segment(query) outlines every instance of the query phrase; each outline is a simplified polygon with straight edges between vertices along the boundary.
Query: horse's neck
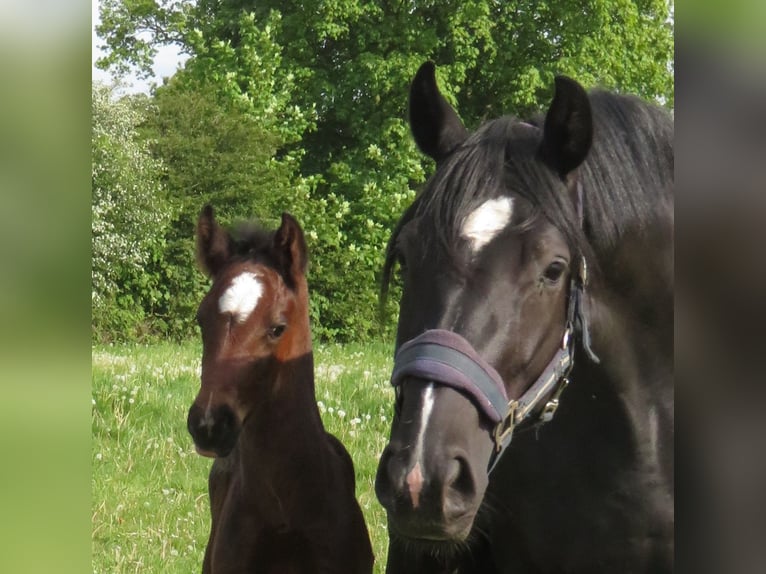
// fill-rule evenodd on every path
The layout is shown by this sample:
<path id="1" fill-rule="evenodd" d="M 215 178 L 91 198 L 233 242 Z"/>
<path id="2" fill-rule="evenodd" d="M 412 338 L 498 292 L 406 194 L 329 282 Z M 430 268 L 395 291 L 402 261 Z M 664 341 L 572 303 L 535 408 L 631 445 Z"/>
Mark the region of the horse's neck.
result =
<path id="1" fill-rule="evenodd" d="M 593 348 L 600 360 L 599 364 L 592 363 L 584 353 L 579 353 L 575 360 L 576 368 L 573 386 L 579 386 L 583 397 L 582 409 L 591 404 L 606 427 L 612 427 L 614 441 L 622 439 L 624 452 L 633 454 L 636 464 L 646 465 L 665 475 L 672 472 L 672 452 L 663 449 L 667 447 L 673 423 L 673 349 L 672 345 L 673 327 L 672 289 L 669 296 L 658 287 L 647 293 L 626 292 L 622 289 L 604 289 L 589 298 Z M 603 404 L 611 405 L 604 410 Z"/>
<path id="2" fill-rule="evenodd" d="M 623 234 L 617 247 L 613 249 L 599 262 L 601 277 L 596 278 L 588 299 L 591 309 L 592 328 L 597 345 L 602 348 L 604 353 L 614 357 L 609 363 L 622 370 L 613 376 L 618 380 L 630 381 L 627 369 L 641 373 L 643 380 L 641 386 L 652 385 L 655 373 L 672 367 L 673 358 L 674 314 L 673 274 L 674 268 L 673 227 L 672 212 L 666 210 L 646 229 L 631 230 Z M 637 364 L 630 365 L 630 359 Z"/>

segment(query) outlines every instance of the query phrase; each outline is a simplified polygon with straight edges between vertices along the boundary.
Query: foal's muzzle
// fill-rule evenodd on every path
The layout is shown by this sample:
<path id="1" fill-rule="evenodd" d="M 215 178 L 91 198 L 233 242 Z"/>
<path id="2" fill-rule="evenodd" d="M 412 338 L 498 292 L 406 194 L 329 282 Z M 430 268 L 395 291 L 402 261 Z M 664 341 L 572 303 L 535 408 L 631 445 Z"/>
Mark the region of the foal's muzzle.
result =
<path id="1" fill-rule="evenodd" d="M 204 456 L 218 457 L 226 457 L 234 447 L 239 436 L 240 426 L 233 410 L 226 405 L 220 405 L 214 408 L 204 408 L 194 403 L 190 409 L 187 418 L 187 428 L 193 439 L 198 453 Z"/>

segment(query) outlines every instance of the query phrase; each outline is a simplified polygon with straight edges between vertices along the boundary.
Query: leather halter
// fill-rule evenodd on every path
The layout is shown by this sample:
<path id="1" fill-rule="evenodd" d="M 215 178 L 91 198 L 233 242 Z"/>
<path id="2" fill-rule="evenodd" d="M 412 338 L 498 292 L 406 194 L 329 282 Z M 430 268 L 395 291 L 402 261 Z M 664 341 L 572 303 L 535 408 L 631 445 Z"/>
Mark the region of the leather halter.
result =
<path id="1" fill-rule="evenodd" d="M 536 411 L 545 398 L 545 403 L 538 417 L 540 424 L 552 419 L 559 405 L 559 397 L 569 383 L 568 376 L 574 364 L 575 340 L 579 335 L 583 349 L 591 360 L 598 363 L 599 359 L 592 351 L 584 296 L 588 278 L 585 258 L 580 256 L 577 271 L 570 277 L 566 327 L 560 346 L 541 374 L 520 397 L 509 399 L 502 378 L 492 366 L 482 358 L 469 342 L 457 333 L 441 329 L 429 330 L 402 345 L 396 354 L 391 381 L 398 394 L 399 388 L 408 377 L 415 377 L 453 388 L 469 396 L 483 415 L 495 425 L 492 434 L 495 448 L 489 463 L 488 473 L 492 472 L 503 453 L 511 442 L 514 429 Z M 582 187 L 577 182 L 577 211 L 582 225 Z"/>

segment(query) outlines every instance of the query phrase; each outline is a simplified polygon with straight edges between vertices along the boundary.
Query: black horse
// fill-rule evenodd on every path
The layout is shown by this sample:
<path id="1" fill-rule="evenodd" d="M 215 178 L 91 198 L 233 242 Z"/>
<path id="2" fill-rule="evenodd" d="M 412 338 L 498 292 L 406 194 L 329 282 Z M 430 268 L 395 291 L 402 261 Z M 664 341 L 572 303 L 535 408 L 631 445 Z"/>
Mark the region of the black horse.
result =
<path id="1" fill-rule="evenodd" d="M 403 282 L 393 383 L 398 393 L 390 440 L 380 460 L 375 490 L 388 515 L 389 539 L 388 573 L 661 573 L 673 571 L 673 121 L 664 110 L 635 98 L 598 90 L 588 93 L 572 79 L 556 77 L 554 99 L 543 117 L 524 121 L 511 117 L 497 118 L 470 135 L 437 88 L 433 63 L 419 69 L 410 91 L 410 124 L 417 146 L 436 161 L 436 172 L 401 219 L 388 245 L 383 294 L 398 263 Z"/>

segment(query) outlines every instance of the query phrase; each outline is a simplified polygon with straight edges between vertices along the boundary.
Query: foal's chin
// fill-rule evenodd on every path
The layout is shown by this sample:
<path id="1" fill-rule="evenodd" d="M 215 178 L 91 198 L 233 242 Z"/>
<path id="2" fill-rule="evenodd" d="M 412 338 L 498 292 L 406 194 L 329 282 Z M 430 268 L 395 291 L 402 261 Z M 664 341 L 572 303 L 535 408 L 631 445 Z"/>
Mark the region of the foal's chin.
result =
<path id="1" fill-rule="evenodd" d="M 217 458 L 218 455 L 213 451 L 203 449 L 196 445 L 195 446 L 195 450 L 198 455 L 209 458 Z"/>
<path id="2" fill-rule="evenodd" d="M 232 451 L 230 450 L 219 452 L 214 450 L 210 450 L 204 449 L 196 445 L 195 446 L 195 450 L 198 455 L 209 458 L 213 458 L 213 459 L 221 457 L 226 457 Z"/>
<path id="3" fill-rule="evenodd" d="M 210 446 L 206 448 L 195 443 L 195 451 L 201 456 L 209 458 L 225 458 L 231 454 L 238 439 L 238 437 L 223 444 Z"/>

